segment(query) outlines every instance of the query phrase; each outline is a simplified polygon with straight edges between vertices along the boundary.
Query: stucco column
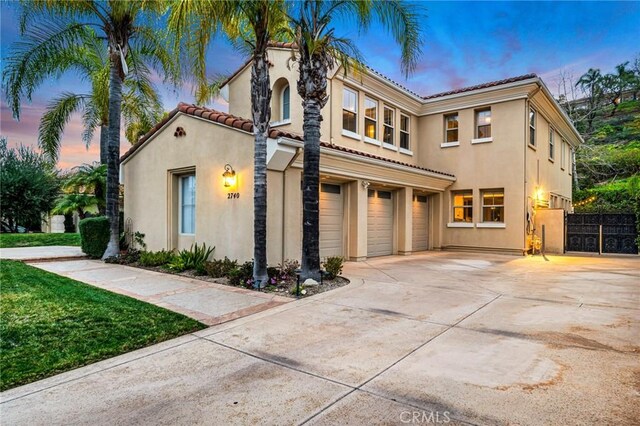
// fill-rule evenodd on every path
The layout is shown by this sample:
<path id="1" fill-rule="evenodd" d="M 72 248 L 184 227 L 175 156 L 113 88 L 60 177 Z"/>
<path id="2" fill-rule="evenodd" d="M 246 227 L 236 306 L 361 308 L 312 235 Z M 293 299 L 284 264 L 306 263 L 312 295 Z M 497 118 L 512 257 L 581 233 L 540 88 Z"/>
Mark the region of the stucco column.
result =
<path id="1" fill-rule="evenodd" d="M 444 228 L 446 225 L 445 223 L 443 201 L 444 202 L 444 193 L 437 193 L 429 196 L 428 201 L 430 205 L 429 210 L 429 249 L 434 250 L 440 250 L 442 246 Z"/>
<path id="2" fill-rule="evenodd" d="M 397 191 L 398 201 L 398 255 L 409 255 L 412 251 L 412 238 L 413 234 L 412 213 L 413 189 L 405 187 Z"/>
<path id="3" fill-rule="evenodd" d="M 302 224 L 302 212 L 301 169 L 296 169 L 290 168 L 284 171 L 284 179 L 283 222 L 284 226 L 283 247 L 284 260 L 289 259 L 295 259 L 300 260 L 302 251 L 301 245 L 302 241 L 302 236 L 301 232 Z"/>
<path id="4" fill-rule="evenodd" d="M 361 261 L 366 259 L 367 253 L 367 188 L 363 187 L 361 179 L 348 184 L 349 186 L 349 204 L 348 208 L 349 220 L 349 260 L 354 261 Z"/>

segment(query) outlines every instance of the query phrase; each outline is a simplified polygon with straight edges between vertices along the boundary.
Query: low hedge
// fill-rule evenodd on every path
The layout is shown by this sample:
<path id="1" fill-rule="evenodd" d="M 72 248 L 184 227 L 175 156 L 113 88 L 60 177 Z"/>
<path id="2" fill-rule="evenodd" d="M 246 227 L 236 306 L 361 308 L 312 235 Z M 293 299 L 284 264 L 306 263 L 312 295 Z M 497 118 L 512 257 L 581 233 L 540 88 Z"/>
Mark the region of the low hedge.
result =
<path id="1" fill-rule="evenodd" d="M 93 258 L 101 258 L 107 247 L 110 237 L 110 231 L 108 218 L 104 216 L 96 217 L 84 219 L 79 222 L 79 228 L 81 239 L 81 248 L 84 253 Z"/>

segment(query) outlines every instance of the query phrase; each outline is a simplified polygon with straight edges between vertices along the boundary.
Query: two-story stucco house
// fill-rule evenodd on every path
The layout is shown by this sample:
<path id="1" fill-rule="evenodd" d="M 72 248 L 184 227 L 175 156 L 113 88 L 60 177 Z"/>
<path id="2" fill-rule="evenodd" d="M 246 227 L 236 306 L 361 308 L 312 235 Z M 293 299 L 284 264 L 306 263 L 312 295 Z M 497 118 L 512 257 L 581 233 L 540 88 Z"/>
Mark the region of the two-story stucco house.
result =
<path id="1" fill-rule="evenodd" d="M 329 100 L 323 111 L 321 158 L 320 227 L 321 256 L 341 255 L 353 261 L 375 256 L 412 253 L 427 250 L 460 249 L 523 253 L 530 249 L 534 211 L 541 207 L 571 210 L 572 165 L 574 148 L 581 142 L 580 136 L 538 76 L 527 75 L 428 96 L 420 96 L 372 70 L 362 75 L 345 75 L 340 69 L 328 76 Z M 182 103 L 128 151 L 121 159 L 125 197 L 125 218 L 131 218 L 134 230 L 145 233 L 149 250 L 187 248 L 195 241 L 217 246 L 215 256 L 249 260 L 253 252 L 253 138 L 250 117 L 250 63 L 246 64 L 230 77 L 222 91 L 230 106 L 227 113 Z M 270 48 L 272 99 L 272 128 L 268 145 L 268 261 L 272 264 L 301 257 L 302 106 L 296 90 L 297 68 L 290 65 L 291 49 L 281 43 Z M 226 170 L 235 172 L 235 182 L 227 187 L 223 175 Z"/>

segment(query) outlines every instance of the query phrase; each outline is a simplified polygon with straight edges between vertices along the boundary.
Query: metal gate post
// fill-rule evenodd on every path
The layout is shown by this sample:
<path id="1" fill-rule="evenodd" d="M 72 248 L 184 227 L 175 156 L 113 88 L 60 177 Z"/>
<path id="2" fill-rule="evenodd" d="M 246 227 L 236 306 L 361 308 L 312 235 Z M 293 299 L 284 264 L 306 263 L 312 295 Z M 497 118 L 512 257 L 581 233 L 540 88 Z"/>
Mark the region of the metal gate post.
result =
<path id="1" fill-rule="evenodd" d="M 602 255 L 602 249 L 603 231 L 603 227 L 602 223 L 600 223 L 599 228 L 599 246 L 598 244 L 599 255 Z"/>

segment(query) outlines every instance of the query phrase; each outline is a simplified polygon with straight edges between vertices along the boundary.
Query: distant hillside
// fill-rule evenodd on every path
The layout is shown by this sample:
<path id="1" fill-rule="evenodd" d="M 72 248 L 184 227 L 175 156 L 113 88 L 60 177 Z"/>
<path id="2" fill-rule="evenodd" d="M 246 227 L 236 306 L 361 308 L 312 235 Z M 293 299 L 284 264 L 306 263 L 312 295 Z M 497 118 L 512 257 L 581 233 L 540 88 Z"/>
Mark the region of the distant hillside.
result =
<path id="1" fill-rule="evenodd" d="M 576 212 L 637 212 L 640 216 L 640 100 L 629 100 L 619 104 L 613 116 L 611 106 L 600 109 L 594 116 L 591 131 L 587 132 L 585 122 L 577 123 L 577 127 L 586 142 L 576 152 L 576 180 L 574 184 L 574 204 Z"/>

